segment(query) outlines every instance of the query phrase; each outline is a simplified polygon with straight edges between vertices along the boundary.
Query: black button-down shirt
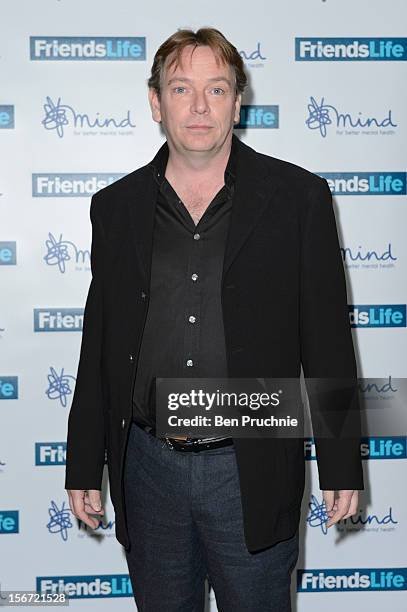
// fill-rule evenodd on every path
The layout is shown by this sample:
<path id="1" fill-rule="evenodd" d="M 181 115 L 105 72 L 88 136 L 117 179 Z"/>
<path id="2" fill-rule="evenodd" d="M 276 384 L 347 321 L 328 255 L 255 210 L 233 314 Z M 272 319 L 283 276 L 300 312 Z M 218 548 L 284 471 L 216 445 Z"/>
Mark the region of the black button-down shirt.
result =
<path id="1" fill-rule="evenodd" d="M 221 281 L 224 251 L 232 206 L 236 161 L 236 137 L 234 136 L 224 178 L 225 183 L 210 203 L 196 225 L 189 212 L 165 176 L 166 156 L 161 156 L 153 170 L 159 185 L 155 216 L 149 305 L 141 343 L 133 396 L 133 420 L 151 427 L 155 427 L 155 377 L 227 377 L 226 353 L 221 302 Z"/>

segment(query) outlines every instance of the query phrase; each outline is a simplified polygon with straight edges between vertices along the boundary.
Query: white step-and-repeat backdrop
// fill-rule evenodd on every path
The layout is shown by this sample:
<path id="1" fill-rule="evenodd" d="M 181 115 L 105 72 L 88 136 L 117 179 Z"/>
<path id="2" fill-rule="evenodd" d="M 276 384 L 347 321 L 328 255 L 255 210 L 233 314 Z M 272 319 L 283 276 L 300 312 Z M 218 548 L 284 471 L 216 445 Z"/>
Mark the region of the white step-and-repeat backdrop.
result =
<path id="1" fill-rule="evenodd" d="M 90 194 L 150 160 L 164 139 L 149 112 L 146 81 L 157 46 L 179 27 L 217 26 L 235 45 L 244 59 L 251 86 L 243 100 L 239 137 L 258 150 L 296 163 L 327 178 L 334 194 L 335 211 L 347 274 L 349 311 L 361 378 L 379 377 L 383 383 L 366 385 L 364 391 L 382 410 L 399 392 L 395 381 L 406 376 L 407 224 L 406 168 L 407 7 L 404 1 L 260 0 L 252 5 L 229 0 L 194 3 L 184 0 L 144 3 L 127 0 L 18 0 L 0 5 L 0 417 L 0 590 L 64 590 L 77 600 L 70 602 L 77 610 L 135 609 L 123 549 L 114 537 L 114 515 L 106 488 L 106 520 L 93 532 L 71 515 L 64 486 L 66 428 L 78 364 L 83 310 L 90 279 Z M 321 518 L 322 493 L 319 489 L 312 439 L 305 442 L 307 477 L 301 525 L 301 554 L 292 581 L 293 608 L 304 612 L 349 609 L 406 611 L 406 433 L 398 430 L 388 435 L 364 438 L 361 448 L 366 484 L 357 514 L 327 530 Z M 217 606 L 211 590 L 207 608 L 214 612 Z"/>

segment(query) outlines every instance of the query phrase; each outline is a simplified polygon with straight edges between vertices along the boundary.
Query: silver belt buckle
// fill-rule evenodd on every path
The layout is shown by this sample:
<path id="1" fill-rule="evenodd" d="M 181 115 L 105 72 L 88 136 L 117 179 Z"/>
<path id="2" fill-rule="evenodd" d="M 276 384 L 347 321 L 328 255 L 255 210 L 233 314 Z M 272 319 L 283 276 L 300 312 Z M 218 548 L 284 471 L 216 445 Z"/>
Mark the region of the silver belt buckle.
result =
<path id="1" fill-rule="evenodd" d="M 164 444 L 166 444 L 170 450 L 174 450 L 174 447 L 171 441 L 168 437 L 165 437 L 165 441 Z"/>

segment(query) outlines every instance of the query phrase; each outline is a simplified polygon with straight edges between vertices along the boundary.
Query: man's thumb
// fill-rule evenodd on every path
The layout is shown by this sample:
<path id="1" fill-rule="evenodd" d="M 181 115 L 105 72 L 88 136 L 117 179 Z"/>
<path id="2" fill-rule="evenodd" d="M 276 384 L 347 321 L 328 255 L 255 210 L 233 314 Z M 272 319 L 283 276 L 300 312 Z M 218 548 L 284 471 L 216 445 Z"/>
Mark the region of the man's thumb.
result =
<path id="1" fill-rule="evenodd" d="M 89 501 L 92 507 L 95 511 L 97 511 L 101 510 L 101 495 L 99 490 L 88 490 L 88 493 Z"/>
<path id="2" fill-rule="evenodd" d="M 335 491 L 328 490 L 323 492 L 323 497 L 325 502 L 326 512 L 328 512 L 332 510 L 334 504 L 335 498 Z"/>

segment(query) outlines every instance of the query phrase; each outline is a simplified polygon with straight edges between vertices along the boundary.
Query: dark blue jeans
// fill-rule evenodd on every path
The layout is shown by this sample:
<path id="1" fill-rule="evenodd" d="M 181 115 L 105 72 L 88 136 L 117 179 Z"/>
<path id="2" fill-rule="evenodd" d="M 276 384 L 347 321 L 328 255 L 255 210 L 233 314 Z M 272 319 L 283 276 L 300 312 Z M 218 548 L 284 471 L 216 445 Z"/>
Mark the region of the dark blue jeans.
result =
<path id="1" fill-rule="evenodd" d="M 132 423 L 130 431 L 125 463 L 124 481 L 126 509 L 131 549 L 126 556 L 136 604 L 139 612 L 202 612 L 205 608 L 205 577 L 213 588 L 219 612 L 290 612 L 290 578 L 298 558 L 298 530 L 293 537 L 256 553 L 248 552 L 244 539 L 241 498 L 234 445 L 193 454 L 168 449 L 164 443 Z"/>

